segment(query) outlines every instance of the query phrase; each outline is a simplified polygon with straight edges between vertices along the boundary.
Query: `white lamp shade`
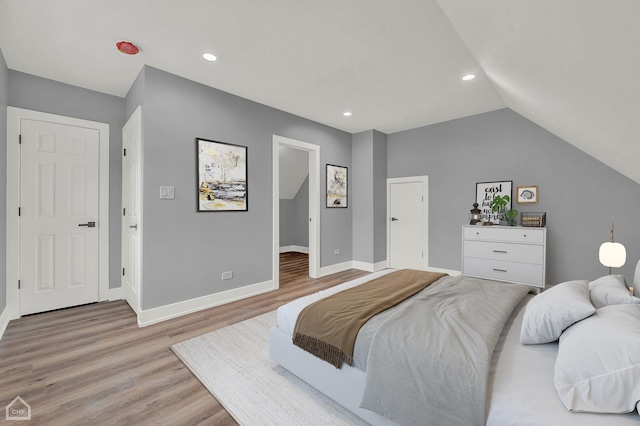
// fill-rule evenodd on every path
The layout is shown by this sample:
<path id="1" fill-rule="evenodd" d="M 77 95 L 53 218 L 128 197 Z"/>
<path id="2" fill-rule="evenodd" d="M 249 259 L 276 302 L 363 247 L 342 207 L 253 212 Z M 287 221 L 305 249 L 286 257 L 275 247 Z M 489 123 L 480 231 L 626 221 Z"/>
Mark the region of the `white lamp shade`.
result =
<path id="1" fill-rule="evenodd" d="M 624 265 L 626 261 L 626 249 L 622 244 L 613 242 L 605 242 L 600 246 L 599 253 L 599 259 L 602 264 L 607 267 L 620 267 Z"/>

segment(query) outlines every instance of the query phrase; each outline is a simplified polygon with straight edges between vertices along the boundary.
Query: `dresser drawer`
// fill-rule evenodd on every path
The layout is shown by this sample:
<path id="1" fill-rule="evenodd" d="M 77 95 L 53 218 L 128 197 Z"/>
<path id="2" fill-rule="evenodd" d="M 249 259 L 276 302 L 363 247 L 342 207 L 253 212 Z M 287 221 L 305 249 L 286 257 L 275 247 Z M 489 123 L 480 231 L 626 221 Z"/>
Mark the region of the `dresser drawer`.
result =
<path id="1" fill-rule="evenodd" d="M 493 280 L 520 283 L 540 287 L 544 287 L 544 266 L 541 264 L 534 264 L 511 262 L 497 260 L 483 259 L 464 256 L 463 261 L 463 270 L 466 275 Z"/>
<path id="2" fill-rule="evenodd" d="M 498 260 L 524 263 L 535 264 L 544 264 L 544 247 L 540 245 L 532 245 L 497 242 L 468 240 L 463 243 L 464 253 L 464 257 L 482 258 L 492 260 Z"/>
<path id="3" fill-rule="evenodd" d="M 463 228 L 463 239 L 472 240 L 488 240 L 519 243 L 544 244 L 544 229 L 540 229 L 520 227 L 489 227 L 469 226 Z"/>

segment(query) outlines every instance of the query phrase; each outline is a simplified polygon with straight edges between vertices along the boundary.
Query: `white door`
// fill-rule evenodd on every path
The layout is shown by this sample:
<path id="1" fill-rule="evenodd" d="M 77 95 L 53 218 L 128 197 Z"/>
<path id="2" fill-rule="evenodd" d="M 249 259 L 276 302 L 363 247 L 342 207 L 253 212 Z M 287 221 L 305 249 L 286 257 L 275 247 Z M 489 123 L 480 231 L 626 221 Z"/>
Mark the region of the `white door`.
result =
<path id="1" fill-rule="evenodd" d="M 41 312 L 99 301 L 99 181 L 100 147 L 99 130 L 35 120 L 23 119 L 21 123 L 20 222 L 20 315 Z"/>
<path id="2" fill-rule="evenodd" d="M 140 156 L 141 146 L 141 109 L 137 108 L 123 128 L 122 199 L 122 278 L 121 283 L 126 300 L 136 313 L 140 313 L 140 285 L 141 279 L 140 258 L 141 214 L 141 160 Z"/>
<path id="3" fill-rule="evenodd" d="M 423 241 L 424 229 L 426 225 L 423 220 L 424 215 L 423 190 L 424 182 L 419 181 L 415 182 L 388 183 L 388 225 L 389 229 L 388 236 L 388 267 L 399 269 L 406 268 L 415 269 L 425 269 L 424 257 L 425 257 Z"/>

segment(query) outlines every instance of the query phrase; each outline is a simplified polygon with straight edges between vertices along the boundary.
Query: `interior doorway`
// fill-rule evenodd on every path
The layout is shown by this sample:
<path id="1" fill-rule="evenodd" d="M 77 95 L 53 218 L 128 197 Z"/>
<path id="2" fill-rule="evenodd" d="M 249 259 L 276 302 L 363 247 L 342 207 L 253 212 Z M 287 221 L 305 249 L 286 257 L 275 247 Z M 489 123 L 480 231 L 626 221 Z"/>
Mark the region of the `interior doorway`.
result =
<path id="1" fill-rule="evenodd" d="M 406 268 L 423 270 L 428 268 L 428 176 L 419 176 L 418 177 L 396 178 L 387 178 L 387 255 L 388 267 L 398 269 Z"/>
<path id="2" fill-rule="evenodd" d="M 320 266 L 319 255 L 320 216 L 319 203 L 320 183 L 319 146 L 304 142 L 275 135 L 273 139 L 273 264 L 273 280 L 275 288 L 279 288 L 280 274 L 280 156 L 281 147 L 306 152 L 308 157 L 308 232 L 308 273 L 311 278 L 318 278 Z"/>
<path id="3" fill-rule="evenodd" d="M 122 268 L 121 283 L 125 299 L 138 316 L 141 312 L 142 254 L 142 183 L 142 112 L 139 105 L 122 129 L 123 154 L 122 159 L 122 211 L 121 234 L 121 264 Z"/>
<path id="4" fill-rule="evenodd" d="M 7 285 L 7 309 L 10 320 L 24 315 L 109 299 L 109 128 L 107 124 L 17 108 L 7 107 L 7 136 L 13 143 L 7 144 L 7 237 L 6 241 L 7 257 L 6 281 L 17 285 Z"/>

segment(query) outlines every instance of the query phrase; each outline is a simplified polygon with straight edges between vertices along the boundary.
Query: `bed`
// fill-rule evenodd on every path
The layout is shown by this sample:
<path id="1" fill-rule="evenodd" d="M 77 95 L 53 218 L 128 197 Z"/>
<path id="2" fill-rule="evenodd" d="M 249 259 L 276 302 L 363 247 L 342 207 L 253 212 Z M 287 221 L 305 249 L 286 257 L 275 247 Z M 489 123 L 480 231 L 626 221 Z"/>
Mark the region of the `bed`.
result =
<path id="1" fill-rule="evenodd" d="M 517 303 L 501 331 L 490 361 L 486 386 L 486 416 L 476 424 L 492 425 L 570 425 L 593 426 L 606 424 L 622 425 L 640 425 L 640 417 L 636 410 L 625 414 L 602 414 L 586 412 L 569 412 L 559 397 L 553 377 L 559 350 L 558 341 L 540 344 L 524 345 L 520 343 L 522 325 L 527 306 L 535 297 L 529 294 Z M 298 314 L 309 304 L 346 289 L 352 288 L 395 271 L 384 270 L 296 300 L 280 307 L 277 316 L 277 324 L 270 329 L 269 344 L 270 356 L 274 361 L 368 422 L 374 425 L 397 425 L 398 423 L 370 410 L 360 407 L 367 380 L 366 366 L 368 354 L 358 350 L 358 342 L 354 353 L 352 366 L 345 364 L 339 369 L 309 353 L 292 343 L 293 332 Z M 356 341 L 371 341 L 376 328 L 368 329 L 364 326 Z M 417 294 L 428 293 L 431 288 L 441 287 L 454 277 L 445 277 Z M 371 322 L 386 322 L 384 316 L 393 317 L 393 312 L 386 312 L 373 318 Z M 640 262 L 638 262 L 635 286 L 636 294 L 640 285 Z M 564 350 L 564 358 L 576 355 Z M 452 413 L 460 407 L 447 407 Z M 498 285 L 507 286 L 512 284 L 499 283 Z M 576 334 L 575 339 L 582 339 Z M 399 306 L 390 310 L 403 308 Z M 637 303 L 626 301 L 622 303 Z"/>

